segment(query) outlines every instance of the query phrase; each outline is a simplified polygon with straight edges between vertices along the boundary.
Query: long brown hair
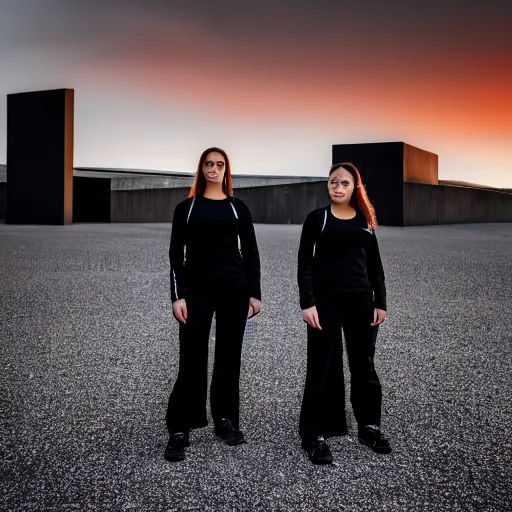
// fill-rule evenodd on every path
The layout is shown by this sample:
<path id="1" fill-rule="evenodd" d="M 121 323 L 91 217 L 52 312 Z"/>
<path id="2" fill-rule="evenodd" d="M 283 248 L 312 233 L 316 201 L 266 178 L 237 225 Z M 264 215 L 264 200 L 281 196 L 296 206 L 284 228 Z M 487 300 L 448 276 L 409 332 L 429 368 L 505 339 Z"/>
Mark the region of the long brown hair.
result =
<path id="1" fill-rule="evenodd" d="M 350 204 L 353 208 L 358 209 L 363 213 L 371 230 L 375 230 L 377 225 L 376 212 L 367 195 L 366 190 L 362 182 L 360 174 L 357 168 L 352 163 L 346 162 L 348 163 L 338 163 L 333 165 L 330 170 L 329 176 L 335 171 L 342 168 L 349 172 L 354 177 L 354 192 L 351 197 Z"/>
<path id="2" fill-rule="evenodd" d="M 199 160 L 194 182 L 190 190 L 188 197 L 191 197 L 197 195 L 204 195 L 206 188 L 206 180 L 202 171 L 202 167 L 209 153 L 216 152 L 220 153 L 225 158 L 225 167 L 222 188 L 223 192 L 228 196 L 232 196 L 233 193 L 232 188 L 232 182 L 231 167 L 229 159 L 225 151 L 216 147 L 212 147 L 203 151 Z"/>

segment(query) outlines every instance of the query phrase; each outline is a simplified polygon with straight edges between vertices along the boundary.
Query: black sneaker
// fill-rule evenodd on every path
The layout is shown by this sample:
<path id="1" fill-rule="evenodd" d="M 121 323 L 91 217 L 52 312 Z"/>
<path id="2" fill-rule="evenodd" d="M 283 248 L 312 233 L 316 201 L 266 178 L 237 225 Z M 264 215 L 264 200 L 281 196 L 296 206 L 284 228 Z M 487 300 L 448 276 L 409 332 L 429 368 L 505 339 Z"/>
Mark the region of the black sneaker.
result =
<path id="1" fill-rule="evenodd" d="M 319 436 L 312 441 L 302 441 L 302 447 L 308 454 L 310 460 L 313 464 L 317 464 L 321 465 L 325 464 L 329 464 L 333 462 L 333 458 L 330 449 L 323 436 Z"/>
<path id="2" fill-rule="evenodd" d="M 214 429 L 214 433 L 218 436 L 225 440 L 227 445 L 234 446 L 246 443 L 244 436 L 241 430 L 235 429 L 229 419 L 221 419 L 219 423 L 215 425 Z"/>
<path id="3" fill-rule="evenodd" d="M 360 443 L 364 444 L 370 447 L 374 452 L 382 454 L 389 454 L 392 450 L 389 441 L 381 432 L 379 427 L 371 425 L 369 425 L 359 429 L 358 434 L 359 439 Z"/>
<path id="4" fill-rule="evenodd" d="M 185 458 L 185 447 L 188 447 L 190 445 L 189 440 L 189 432 L 179 432 L 170 434 L 169 440 L 167 446 L 165 450 L 164 456 L 166 460 L 172 462 L 183 461 Z"/>

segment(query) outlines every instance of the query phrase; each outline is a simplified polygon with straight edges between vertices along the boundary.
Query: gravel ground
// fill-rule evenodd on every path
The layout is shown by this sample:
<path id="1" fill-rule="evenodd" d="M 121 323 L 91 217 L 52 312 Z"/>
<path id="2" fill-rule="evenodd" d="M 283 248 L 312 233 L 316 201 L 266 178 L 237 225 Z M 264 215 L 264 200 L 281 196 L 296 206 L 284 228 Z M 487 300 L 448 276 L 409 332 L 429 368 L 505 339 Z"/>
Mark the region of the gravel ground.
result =
<path id="1" fill-rule="evenodd" d="M 510 314 L 512 310 L 512 224 L 493 224 L 397 228 L 380 227 L 378 233 L 388 288 L 389 319 L 380 330 L 375 364 L 384 388 L 382 429 L 392 438 L 394 452 L 387 456 L 375 454 L 357 442 L 355 424 L 349 404 L 350 434 L 330 441 L 336 464 L 326 467 L 313 467 L 301 450 L 297 427 L 306 363 L 306 331 L 300 316 L 295 274 L 300 226 L 256 226 L 262 262 L 263 312 L 249 324 L 244 346 L 241 379 L 241 424 L 249 444 L 231 448 L 214 438 L 212 425 L 192 433 L 186 461 L 174 465 L 162 457 L 167 440 L 164 417 L 168 397 L 177 373 L 178 351 L 177 324 L 170 313 L 167 254 L 170 224 L 78 224 L 62 227 L 0 225 L 0 418 L 0 509 L 11 511 L 89 510 L 306 511 L 512 511 L 512 410 Z"/>

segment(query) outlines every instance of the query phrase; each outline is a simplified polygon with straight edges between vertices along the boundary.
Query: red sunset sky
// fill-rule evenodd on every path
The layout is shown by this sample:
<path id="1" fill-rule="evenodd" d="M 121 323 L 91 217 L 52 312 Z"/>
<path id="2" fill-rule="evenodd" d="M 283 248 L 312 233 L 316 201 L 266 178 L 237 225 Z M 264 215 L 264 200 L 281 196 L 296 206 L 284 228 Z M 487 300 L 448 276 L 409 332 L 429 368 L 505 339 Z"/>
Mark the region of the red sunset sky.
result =
<path id="1" fill-rule="evenodd" d="M 0 94 L 56 87 L 75 88 L 75 166 L 122 167 L 193 171 L 202 148 L 219 144 L 229 152 L 236 173 L 323 175 L 329 170 L 332 143 L 400 140 L 439 154 L 440 179 L 455 179 L 512 189 L 512 11 L 512 1 L 419 2 L 363 0 L 359 2 L 264 1 L 248 5 L 225 1 L 206 3 L 147 1 L 65 2 L 61 0 L 4 1 L 0 7 Z M 0 163 L 5 162 L 5 101 L 0 104 Z"/>

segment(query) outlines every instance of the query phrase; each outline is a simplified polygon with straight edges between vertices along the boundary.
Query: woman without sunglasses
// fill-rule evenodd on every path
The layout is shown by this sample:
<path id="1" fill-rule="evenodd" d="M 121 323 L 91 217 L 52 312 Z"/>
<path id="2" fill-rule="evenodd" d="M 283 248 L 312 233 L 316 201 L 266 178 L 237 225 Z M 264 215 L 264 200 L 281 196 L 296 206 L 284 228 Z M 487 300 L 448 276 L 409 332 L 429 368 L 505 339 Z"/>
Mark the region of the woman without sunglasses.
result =
<path id="1" fill-rule="evenodd" d="M 201 154 L 195 179 L 188 198 L 177 205 L 174 211 L 169 253 L 170 261 L 172 311 L 179 324 L 180 355 L 178 376 L 169 399 L 166 420 L 169 438 L 164 457 L 169 461 L 184 460 L 190 430 L 206 426 L 208 422 L 206 412 L 208 347 L 212 318 L 215 312 L 216 322 L 215 360 L 210 391 L 211 411 L 216 434 L 232 447 L 246 442 L 239 425 L 239 381 L 242 345 L 246 320 L 260 313 L 260 259 L 251 215 L 245 204 L 232 196 L 232 182 L 230 164 L 227 154 L 220 148 L 209 148 Z"/>
<path id="2" fill-rule="evenodd" d="M 307 372 L 299 428 L 303 448 L 314 464 L 329 464 L 333 459 L 325 438 L 347 434 L 342 353 L 342 328 L 345 335 L 348 359 L 351 376 L 351 401 L 358 428 L 359 441 L 379 453 L 389 453 L 391 449 L 388 439 L 380 432 L 381 406 L 381 386 L 374 367 L 375 342 L 378 326 L 386 319 L 386 294 L 384 274 L 375 231 L 377 222 L 374 209 L 369 201 L 357 168 L 349 163 L 333 165 L 329 173 L 328 186 L 330 205 L 313 211 L 308 215 L 303 226 L 298 255 L 298 280 L 303 318 L 307 325 Z"/>

